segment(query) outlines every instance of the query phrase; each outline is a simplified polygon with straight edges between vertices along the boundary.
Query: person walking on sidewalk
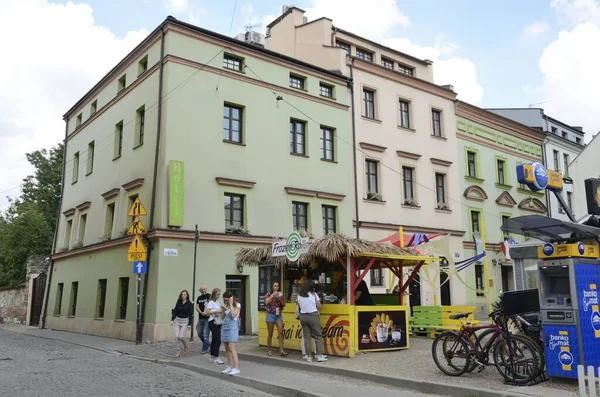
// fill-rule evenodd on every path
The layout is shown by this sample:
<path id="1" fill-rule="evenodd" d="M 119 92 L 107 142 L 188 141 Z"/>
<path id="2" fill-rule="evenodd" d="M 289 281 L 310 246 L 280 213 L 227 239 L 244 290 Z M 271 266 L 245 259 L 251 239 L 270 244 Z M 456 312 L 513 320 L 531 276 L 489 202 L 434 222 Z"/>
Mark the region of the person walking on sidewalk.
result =
<path id="1" fill-rule="evenodd" d="M 266 313 L 265 321 L 267 326 L 268 334 L 267 338 L 268 354 L 270 357 L 272 354 L 271 348 L 272 342 L 272 338 L 275 324 L 277 326 L 279 346 L 281 356 L 286 356 L 289 354 L 284 351 L 283 343 L 284 344 L 282 311 L 285 306 L 285 301 L 283 296 L 279 290 L 280 288 L 279 283 L 276 282 L 272 284 L 272 292 L 265 295 Z"/>
<path id="2" fill-rule="evenodd" d="M 183 347 L 183 354 L 188 353 L 188 346 L 185 340 L 186 334 L 186 330 L 190 330 L 193 323 L 193 308 L 192 303 L 188 300 L 189 294 L 187 290 L 183 290 L 179 295 L 175 307 L 172 311 L 171 323 L 171 327 L 174 327 L 175 341 L 177 348 L 176 357 L 180 357 L 182 351 L 181 347 Z"/>
<path id="3" fill-rule="evenodd" d="M 311 346 L 311 337 L 315 339 L 317 359 L 318 362 L 324 362 L 328 359 L 322 355 L 322 333 L 318 310 L 321 308 L 321 302 L 319 297 L 315 291 L 314 285 L 312 280 L 306 280 L 299 291 L 298 298 L 298 302 L 300 321 L 302 328 L 302 332 L 304 339 L 305 352 L 309 354 L 306 358 L 306 362 L 312 362 L 312 357 L 310 356 Z"/>
<path id="4" fill-rule="evenodd" d="M 241 309 L 241 304 L 237 302 L 236 298 L 230 291 L 226 291 L 223 295 L 225 306 L 224 318 L 222 328 L 222 340 L 225 345 L 227 360 L 227 367 L 222 372 L 233 376 L 240 374 L 238 355 L 236 349 L 236 344 L 239 339 L 239 317 Z"/>
<path id="5" fill-rule="evenodd" d="M 201 354 L 206 354 L 210 347 L 209 334 L 209 328 L 208 324 L 209 316 L 205 314 L 206 306 L 210 298 L 210 294 L 207 293 L 207 285 L 202 285 L 199 290 L 201 294 L 197 299 L 196 304 L 196 310 L 198 313 L 197 334 L 200 339 L 202 343 L 202 349 Z"/>
<path id="6" fill-rule="evenodd" d="M 211 335 L 211 346 L 210 344 L 211 359 L 214 364 L 223 364 L 224 362 L 219 358 L 219 354 L 221 343 L 221 329 L 223 321 L 223 307 L 218 303 L 221 293 L 220 288 L 214 288 L 211 294 L 210 299 L 206 306 L 205 314 L 209 316 L 208 322 Z"/>

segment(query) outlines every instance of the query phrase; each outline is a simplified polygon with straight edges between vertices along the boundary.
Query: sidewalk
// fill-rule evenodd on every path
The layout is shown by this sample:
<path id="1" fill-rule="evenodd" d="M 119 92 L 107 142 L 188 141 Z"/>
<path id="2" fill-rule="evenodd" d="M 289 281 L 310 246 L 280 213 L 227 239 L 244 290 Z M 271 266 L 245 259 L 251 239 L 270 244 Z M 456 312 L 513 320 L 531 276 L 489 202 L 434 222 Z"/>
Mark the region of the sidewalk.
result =
<path id="1" fill-rule="evenodd" d="M 256 337 L 240 337 L 238 348 L 242 369 L 244 360 L 254 363 L 260 367 L 269 365 L 265 371 L 271 372 L 278 368 L 287 368 L 311 373 L 311 381 L 316 374 L 342 377 L 365 381 L 379 386 L 383 385 L 414 390 L 425 393 L 445 394 L 459 397 L 472 396 L 527 396 L 560 397 L 575 396 L 578 389 L 576 381 L 553 379 L 535 386 L 515 386 L 505 385 L 501 376 L 493 366 L 488 368 L 481 374 L 466 374 L 460 377 L 449 377 L 441 373 L 431 358 L 431 339 L 412 337 L 410 350 L 362 354 L 350 359 L 346 358 L 330 357 L 327 363 L 305 363 L 298 352 L 290 352 L 288 357 L 282 358 L 275 354 L 278 349 L 273 349 L 274 357 L 267 357 L 265 348 L 258 347 Z M 179 366 L 184 365 L 204 370 L 214 370 L 207 357 L 201 355 L 197 336 L 190 345 L 190 351 L 187 356 L 181 359 L 174 359 L 175 346 L 173 342 L 137 345 L 131 342 L 92 336 L 20 326 L 8 326 L 2 325 L 0 329 L 69 342 L 109 352 L 118 353 L 141 359 Z M 304 383 L 306 385 L 306 376 L 302 376 Z M 345 397 L 351 395 L 344 392 Z M 251 375 L 245 371 L 244 375 Z M 258 381 L 262 379 L 252 378 Z"/>

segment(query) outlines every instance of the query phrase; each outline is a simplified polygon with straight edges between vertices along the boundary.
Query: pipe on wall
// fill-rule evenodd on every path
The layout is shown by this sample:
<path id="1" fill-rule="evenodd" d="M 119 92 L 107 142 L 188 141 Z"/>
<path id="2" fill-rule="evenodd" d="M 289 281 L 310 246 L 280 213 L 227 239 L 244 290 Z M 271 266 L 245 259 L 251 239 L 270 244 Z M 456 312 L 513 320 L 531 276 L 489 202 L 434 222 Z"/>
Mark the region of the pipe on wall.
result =
<path id="1" fill-rule="evenodd" d="M 350 71 L 350 80 L 349 84 L 351 95 L 351 101 L 350 101 L 352 121 L 352 138 L 353 158 L 354 180 L 354 196 L 355 208 L 356 230 L 356 238 L 360 238 L 360 226 L 359 211 L 358 188 L 357 163 L 356 133 L 355 108 L 354 97 L 354 89 L 353 70 L 354 58 L 351 58 Z"/>

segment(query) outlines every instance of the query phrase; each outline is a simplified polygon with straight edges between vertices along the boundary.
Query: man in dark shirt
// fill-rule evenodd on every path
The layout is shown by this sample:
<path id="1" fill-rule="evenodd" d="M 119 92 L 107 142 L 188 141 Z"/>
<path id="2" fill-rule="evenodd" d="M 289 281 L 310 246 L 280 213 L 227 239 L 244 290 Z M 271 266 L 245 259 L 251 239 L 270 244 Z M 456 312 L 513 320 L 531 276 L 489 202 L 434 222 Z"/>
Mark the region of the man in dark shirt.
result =
<path id="1" fill-rule="evenodd" d="M 210 346 L 209 335 L 209 331 L 208 322 L 209 316 L 204 314 L 206 307 L 206 305 L 210 299 L 210 295 L 207 291 L 206 285 L 202 285 L 199 290 L 201 294 L 197 299 L 196 304 L 196 310 L 198 313 L 197 334 L 202 342 L 202 354 L 206 354 Z"/>
<path id="2" fill-rule="evenodd" d="M 363 278 L 359 284 L 355 292 L 355 305 L 374 305 L 374 303 L 371 296 L 368 288 Z"/>

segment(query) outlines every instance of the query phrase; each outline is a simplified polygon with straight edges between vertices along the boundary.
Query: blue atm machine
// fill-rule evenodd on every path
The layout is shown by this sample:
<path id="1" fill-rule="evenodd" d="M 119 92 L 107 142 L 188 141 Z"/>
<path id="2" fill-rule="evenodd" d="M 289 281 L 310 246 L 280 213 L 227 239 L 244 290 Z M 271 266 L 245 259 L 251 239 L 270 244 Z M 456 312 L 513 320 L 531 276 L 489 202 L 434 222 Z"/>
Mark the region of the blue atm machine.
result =
<path id="1" fill-rule="evenodd" d="M 580 242 L 572 244 L 555 244 L 547 243 L 537 249 L 540 260 L 538 264 L 540 307 L 546 364 L 546 372 L 549 376 L 569 378 L 577 378 L 577 365 L 600 367 L 600 316 L 599 305 L 600 273 L 600 261 L 598 257 L 598 247 L 594 245 L 585 245 Z"/>

